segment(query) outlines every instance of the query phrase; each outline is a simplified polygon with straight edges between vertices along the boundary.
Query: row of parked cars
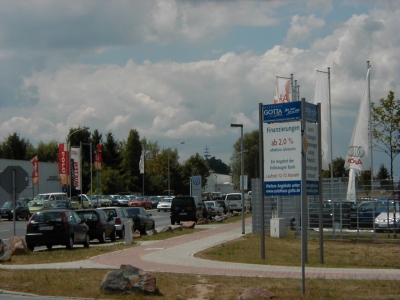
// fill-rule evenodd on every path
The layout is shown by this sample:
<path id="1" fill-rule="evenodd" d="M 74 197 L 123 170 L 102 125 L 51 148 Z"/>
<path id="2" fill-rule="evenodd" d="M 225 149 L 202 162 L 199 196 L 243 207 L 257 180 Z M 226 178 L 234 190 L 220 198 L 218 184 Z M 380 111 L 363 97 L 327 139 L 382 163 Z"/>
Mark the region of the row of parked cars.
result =
<path id="1" fill-rule="evenodd" d="M 347 228 L 351 229 L 364 228 L 371 228 L 375 227 L 375 232 L 380 232 L 395 228 L 398 230 L 400 227 L 400 222 L 399 201 L 388 198 L 382 198 L 384 199 L 379 199 L 361 202 L 357 206 L 355 202 L 347 201 L 337 201 L 325 200 L 323 203 L 322 212 L 323 228 Z M 319 203 L 313 203 L 309 205 L 309 224 L 311 228 L 319 227 Z M 296 225 L 295 217 L 293 216 L 291 220 L 291 229 L 295 229 Z"/>
<path id="2" fill-rule="evenodd" d="M 65 245 L 68 249 L 72 249 L 75 244 L 83 244 L 85 248 L 90 246 L 90 241 L 96 239 L 101 243 L 105 243 L 108 238 L 111 241 L 116 241 L 117 237 L 121 239 L 125 238 L 125 226 L 130 225 L 132 233 L 137 230 L 144 234 L 148 231 L 155 229 L 155 221 L 147 211 L 141 207 L 106 207 L 82 209 L 75 210 L 62 208 L 45 210 L 36 212 L 29 218 L 26 231 L 25 240 L 28 248 L 33 251 L 35 247 L 44 246 L 51 250 L 54 245 Z"/>

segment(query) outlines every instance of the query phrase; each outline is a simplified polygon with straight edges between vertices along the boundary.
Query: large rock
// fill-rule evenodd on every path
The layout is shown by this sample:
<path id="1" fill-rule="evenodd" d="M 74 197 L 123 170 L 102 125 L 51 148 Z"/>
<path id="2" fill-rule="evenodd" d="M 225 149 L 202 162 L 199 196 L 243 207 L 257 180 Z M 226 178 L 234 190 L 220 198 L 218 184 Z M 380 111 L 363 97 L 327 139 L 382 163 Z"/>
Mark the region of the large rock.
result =
<path id="1" fill-rule="evenodd" d="M 182 228 L 185 229 L 193 229 L 195 226 L 196 222 L 190 221 L 186 221 L 188 222 L 184 222 L 182 225 Z"/>
<path id="2" fill-rule="evenodd" d="M 208 219 L 204 218 L 200 218 L 197 223 L 199 225 L 204 224 L 208 224 L 208 222 L 209 224 Z"/>
<path id="3" fill-rule="evenodd" d="M 143 270 L 130 265 L 121 265 L 119 270 L 115 271 L 111 271 L 106 274 L 102 281 L 100 288 L 101 292 L 105 294 L 113 294 L 126 293 L 143 292 L 152 293 L 156 291 L 156 279 L 154 275 Z"/>
<path id="4" fill-rule="evenodd" d="M 11 258 L 11 252 L 9 247 L 0 239 L 0 262 L 7 261 L 9 261 Z"/>
<path id="5" fill-rule="evenodd" d="M 239 296 L 238 297 L 239 300 L 256 299 L 265 299 L 274 298 L 275 296 L 276 295 L 264 289 L 260 288 L 248 288 Z"/>
<path id="6" fill-rule="evenodd" d="M 9 239 L 9 245 L 11 253 L 11 256 L 16 255 L 26 255 L 30 253 L 30 252 L 27 247 L 25 242 L 21 237 L 17 236 L 14 236 Z"/>

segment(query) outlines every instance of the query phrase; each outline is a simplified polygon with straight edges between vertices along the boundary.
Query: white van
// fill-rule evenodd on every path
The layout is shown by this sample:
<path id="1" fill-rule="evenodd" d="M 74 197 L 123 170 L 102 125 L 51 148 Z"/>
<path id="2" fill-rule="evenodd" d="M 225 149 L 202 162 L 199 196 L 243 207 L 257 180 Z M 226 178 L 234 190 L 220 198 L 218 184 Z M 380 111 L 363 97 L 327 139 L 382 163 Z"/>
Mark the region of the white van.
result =
<path id="1" fill-rule="evenodd" d="M 226 195 L 225 200 L 226 203 L 231 211 L 241 211 L 242 209 L 242 197 L 241 193 L 230 193 Z"/>
<path id="2" fill-rule="evenodd" d="M 42 193 L 44 194 L 39 194 L 33 199 L 36 200 L 46 200 L 50 201 L 55 200 L 68 200 L 67 194 L 65 193 Z"/>

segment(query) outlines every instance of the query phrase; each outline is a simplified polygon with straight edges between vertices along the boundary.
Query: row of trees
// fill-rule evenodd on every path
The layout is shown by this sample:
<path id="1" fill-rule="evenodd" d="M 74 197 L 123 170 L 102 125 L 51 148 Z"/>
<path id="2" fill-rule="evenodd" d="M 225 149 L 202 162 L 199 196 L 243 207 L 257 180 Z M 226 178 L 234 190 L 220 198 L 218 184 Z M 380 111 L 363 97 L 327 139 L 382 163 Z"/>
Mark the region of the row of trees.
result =
<path id="1" fill-rule="evenodd" d="M 90 132 L 87 128 L 70 128 L 68 136 L 71 146 L 79 146 L 82 142 L 82 181 L 83 191 L 87 193 L 91 191 L 95 194 L 113 194 L 125 191 L 142 193 L 144 188 L 146 194 L 161 194 L 168 188 L 168 157 L 169 155 L 170 188 L 177 194 L 189 194 L 190 176 L 202 176 L 203 186 L 207 185 L 207 178 L 210 173 L 210 168 L 204 158 L 197 153 L 182 164 L 178 161 L 179 157 L 177 149 L 161 149 L 157 142 L 150 142 L 145 137 L 141 139 L 137 130 L 131 130 L 126 140 L 118 141 L 111 132 L 107 133 L 104 138 L 98 130 Z M 40 142 L 37 148 L 33 147 L 29 141 L 21 137 L 16 133 L 12 133 L 0 145 L 0 158 L 20 160 L 29 160 L 37 155 L 39 162 L 58 162 L 58 141 L 52 141 L 48 143 Z M 90 174 L 92 165 L 90 161 L 90 144 L 93 152 L 100 142 L 103 146 L 102 152 L 103 164 L 102 170 L 94 174 L 95 179 L 101 177 L 101 180 L 91 180 Z M 145 167 L 145 174 L 140 174 L 139 163 L 142 153 L 144 153 Z"/>

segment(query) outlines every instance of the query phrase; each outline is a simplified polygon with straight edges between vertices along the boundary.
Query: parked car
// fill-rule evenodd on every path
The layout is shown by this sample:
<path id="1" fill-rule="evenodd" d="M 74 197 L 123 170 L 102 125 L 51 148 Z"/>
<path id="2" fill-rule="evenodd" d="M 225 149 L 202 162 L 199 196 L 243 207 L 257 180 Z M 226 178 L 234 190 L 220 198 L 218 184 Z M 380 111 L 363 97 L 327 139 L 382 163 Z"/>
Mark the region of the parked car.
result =
<path id="1" fill-rule="evenodd" d="M 214 217 L 223 213 L 224 209 L 217 201 L 204 201 L 204 203 L 206 207 L 209 212 L 209 218 Z"/>
<path id="2" fill-rule="evenodd" d="M 159 202 L 157 206 L 157 210 L 158 212 L 162 211 L 166 212 L 171 210 L 171 206 L 172 200 L 174 198 L 168 197 L 165 198 Z"/>
<path id="3" fill-rule="evenodd" d="M 139 230 L 141 234 L 146 234 L 146 232 L 151 230 L 155 230 L 155 223 L 154 219 L 151 218 L 152 214 L 147 213 L 145 209 L 141 207 L 127 207 L 126 210 L 132 219 L 134 223 L 134 226 L 135 230 Z"/>
<path id="4" fill-rule="evenodd" d="M 129 205 L 130 207 L 134 206 L 135 207 L 143 207 L 145 209 L 151 209 L 152 207 L 152 203 L 147 198 L 143 197 L 136 197 L 136 199 L 132 200 L 130 200 Z"/>
<path id="5" fill-rule="evenodd" d="M 122 195 L 120 196 L 118 196 L 117 201 L 117 205 L 120 206 L 127 206 L 125 207 L 129 206 L 130 198 L 126 196 Z"/>
<path id="6" fill-rule="evenodd" d="M 46 200 L 50 201 L 55 200 L 68 200 L 67 194 L 65 193 L 42 193 L 44 194 L 39 194 L 33 199 L 36 200 Z"/>
<path id="7" fill-rule="evenodd" d="M 161 199 L 161 197 L 155 196 L 149 196 L 147 197 L 148 199 L 152 204 L 152 208 L 156 208 Z"/>
<path id="8" fill-rule="evenodd" d="M 75 209 L 70 202 L 71 201 L 65 200 L 59 200 L 55 201 L 50 201 L 50 205 L 51 205 L 50 209 L 56 209 L 60 208 L 65 209 Z"/>
<path id="9" fill-rule="evenodd" d="M 222 208 L 223 206 L 223 210 L 224 214 L 228 213 L 230 211 L 229 207 L 226 203 L 225 200 L 214 200 L 219 203 Z"/>
<path id="10" fill-rule="evenodd" d="M 356 210 L 356 203 L 349 201 L 332 201 L 328 200 L 323 202 L 323 228 L 332 228 L 333 226 L 338 229 L 339 228 L 351 228 L 351 216 Z M 310 205 L 309 212 L 309 223 L 311 228 L 319 227 L 319 207 L 318 203 L 314 203 Z"/>
<path id="11" fill-rule="evenodd" d="M 51 204 L 50 201 L 46 200 L 33 200 L 28 203 L 29 211 L 30 215 L 31 215 L 36 212 L 46 209 L 50 209 L 51 208 Z"/>
<path id="12" fill-rule="evenodd" d="M 83 244 L 86 248 L 90 246 L 89 228 L 84 221 L 75 211 L 66 209 L 57 209 L 53 210 L 47 210 L 35 212 L 28 221 L 26 229 L 25 240 L 29 250 L 33 251 L 36 246 L 46 246 L 48 250 L 52 249 L 53 245 L 65 245 L 67 249 L 72 249 L 75 244 Z"/>
<path id="13" fill-rule="evenodd" d="M 90 240 L 98 239 L 100 243 L 104 243 L 108 237 L 111 241 L 116 241 L 116 230 L 114 218 L 112 216 L 108 217 L 104 210 L 98 209 L 83 209 L 79 210 L 76 210 L 76 212 L 85 222 L 89 228 L 89 232 Z"/>
<path id="14" fill-rule="evenodd" d="M 114 196 L 108 195 L 99 195 L 100 201 L 101 208 L 102 207 L 108 207 L 114 205 L 112 199 L 114 199 Z M 116 201 L 119 201 L 116 199 L 115 197 Z M 115 205 L 117 205 L 116 203 Z"/>
<path id="15" fill-rule="evenodd" d="M 90 206 L 90 201 L 88 197 L 86 195 L 82 194 L 80 195 L 71 197 L 70 202 L 74 209 L 89 208 Z"/>
<path id="16" fill-rule="evenodd" d="M 178 224 L 182 221 L 192 221 L 197 222 L 201 217 L 203 212 L 202 207 L 201 201 L 191 196 L 178 196 L 173 198 L 171 204 L 170 213 L 170 217 L 171 225 Z"/>
<path id="17" fill-rule="evenodd" d="M 22 201 L 17 201 L 15 204 L 15 220 L 17 221 L 21 219 L 25 219 L 28 220 L 29 218 L 29 208 L 26 202 Z M 12 201 L 7 201 L 1 206 L 0 210 L 0 214 L 2 218 L 6 218 L 11 221 L 14 218 L 13 203 Z"/>
<path id="18" fill-rule="evenodd" d="M 377 232 L 390 231 L 396 230 L 394 231 L 399 232 L 400 226 L 400 217 L 399 204 L 396 204 L 396 210 L 394 206 L 390 208 L 389 207 L 389 211 L 386 210 L 380 213 L 375 219 L 375 231 Z"/>
<path id="19" fill-rule="evenodd" d="M 103 207 L 98 209 L 102 210 L 106 213 L 108 217 L 113 217 L 115 224 L 116 232 L 119 238 L 125 238 L 125 225 L 128 221 L 131 225 L 131 229 L 133 233 L 134 231 L 134 225 L 131 218 L 130 218 L 128 213 L 125 208 L 121 207 Z"/>
<path id="20" fill-rule="evenodd" d="M 242 209 L 242 194 L 240 193 L 228 193 L 230 194 L 226 194 L 225 199 L 226 204 L 229 205 L 230 210 L 233 211 L 241 211 Z"/>
<path id="21" fill-rule="evenodd" d="M 372 228 L 374 220 L 379 214 L 385 211 L 389 208 L 393 207 L 395 201 L 384 199 L 377 200 L 367 201 L 360 203 L 356 210 L 352 213 L 351 222 L 353 228 L 357 228 L 357 223 L 359 228 Z"/>

